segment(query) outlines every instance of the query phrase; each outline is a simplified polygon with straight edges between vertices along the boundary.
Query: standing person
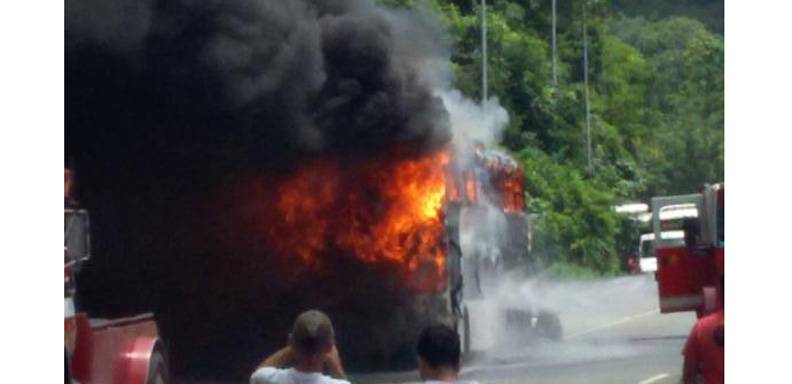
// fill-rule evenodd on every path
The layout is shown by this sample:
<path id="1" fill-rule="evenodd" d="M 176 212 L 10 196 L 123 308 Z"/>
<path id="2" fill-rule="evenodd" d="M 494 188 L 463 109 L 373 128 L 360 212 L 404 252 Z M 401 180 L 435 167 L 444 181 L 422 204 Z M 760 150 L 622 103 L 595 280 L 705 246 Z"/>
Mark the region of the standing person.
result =
<path id="1" fill-rule="evenodd" d="M 459 336 L 451 327 L 441 324 L 426 327 L 421 332 L 416 348 L 419 374 L 426 383 L 458 383 L 458 377 L 460 369 L 460 361 L 461 353 Z"/>
<path id="2" fill-rule="evenodd" d="M 289 335 L 288 345 L 267 357 L 253 373 L 250 379 L 250 384 L 350 384 L 345 378 L 345 374 L 338 351 L 335 345 L 334 331 L 331 321 L 327 315 L 317 310 L 309 310 L 299 315 L 295 320 L 292 331 Z M 326 372 L 335 377 L 327 376 Z"/>
<path id="3" fill-rule="evenodd" d="M 693 384 L 698 382 L 697 378 L 700 373 L 704 384 L 722 384 L 724 380 L 724 280 L 721 275 L 720 290 L 720 306 L 719 310 L 698 320 L 691 331 L 689 335 L 683 351 L 684 358 L 683 379 L 684 384 Z"/>

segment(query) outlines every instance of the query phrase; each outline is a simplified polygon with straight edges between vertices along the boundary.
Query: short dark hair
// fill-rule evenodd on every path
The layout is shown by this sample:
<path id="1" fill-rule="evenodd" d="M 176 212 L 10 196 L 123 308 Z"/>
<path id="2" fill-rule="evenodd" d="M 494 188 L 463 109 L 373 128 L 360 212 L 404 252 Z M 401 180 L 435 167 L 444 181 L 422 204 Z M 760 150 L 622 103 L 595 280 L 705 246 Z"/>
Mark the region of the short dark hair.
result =
<path id="1" fill-rule="evenodd" d="M 417 345 L 417 355 L 434 368 L 443 367 L 458 367 L 460 359 L 460 342 L 458 334 L 449 326 L 442 324 L 436 324 L 424 328 L 420 334 Z"/>
<path id="2" fill-rule="evenodd" d="M 334 343 L 334 331 L 332 323 L 328 316 L 319 310 L 308 310 L 299 315 L 294 323 L 290 338 L 292 345 L 304 353 L 314 355 L 320 353 L 323 348 Z"/>

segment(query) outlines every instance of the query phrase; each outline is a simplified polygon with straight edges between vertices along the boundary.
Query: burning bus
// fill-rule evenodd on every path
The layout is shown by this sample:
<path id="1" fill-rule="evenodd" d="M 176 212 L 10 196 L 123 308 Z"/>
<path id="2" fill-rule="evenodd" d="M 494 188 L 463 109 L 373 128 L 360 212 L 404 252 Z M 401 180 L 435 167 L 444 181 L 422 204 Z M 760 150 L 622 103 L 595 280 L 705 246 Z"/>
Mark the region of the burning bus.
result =
<path id="1" fill-rule="evenodd" d="M 400 330 L 418 328 L 430 317 L 459 322 L 462 303 L 451 305 L 453 293 L 476 286 L 475 269 L 462 285 L 462 263 L 469 259 L 454 236 L 455 204 L 459 206 L 463 236 L 470 216 L 487 193 L 479 190 L 479 202 L 447 199 L 447 165 L 457 157 L 448 146 L 463 136 L 457 120 L 477 126 L 494 138 L 499 128 L 477 121 L 506 126 L 506 110 L 495 119 L 477 119 L 467 113 L 457 117 L 438 91 L 451 87 L 446 34 L 424 12 L 398 11 L 365 2 L 291 2 L 295 6 L 277 7 L 284 2 L 270 1 L 259 7 L 232 1 L 209 5 L 197 1 L 150 8 L 151 13 L 119 12 L 131 19 L 95 28 L 90 6 L 68 12 L 65 72 L 68 79 L 65 150 L 79 167 L 88 188 L 84 201 L 101 231 L 95 247 L 103 262 L 92 262 L 85 271 L 81 291 L 82 302 L 107 314 L 122 314 L 132 308 L 155 310 L 177 374 L 197 367 L 211 373 L 246 371 L 261 352 L 283 338 L 276 330 L 294 318 L 290 312 L 309 307 L 323 308 L 334 317 L 342 346 L 365 343 L 389 351 L 366 331 L 376 325 L 381 337 L 406 340 L 406 355 L 412 355 L 411 335 Z M 467 184 L 486 189 L 484 164 L 473 161 L 465 163 L 480 174 Z M 521 240 L 495 247 L 487 255 L 508 254 L 525 243 Z M 100 285 L 119 278 L 131 281 L 108 295 Z M 504 217 L 523 238 L 526 225 L 514 213 Z M 129 41 L 106 38 L 116 29 L 133 31 Z M 374 356 L 345 349 L 349 362 Z M 157 23 L 179 20 L 179 28 L 159 28 Z M 515 194 L 508 204 L 510 211 L 523 200 Z M 399 311 L 412 303 L 427 311 Z M 477 111 L 462 103 L 466 112 L 490 113 L 490 107 Z M 385 353 L 375 358 L 383 364 L 391 360 Z M 141 273 L 125 273 L 118 264 Z M 480 275 L 480 285 L 486 287 L 486 276 Z"/>
<path id="2" fill-rule="evenodd" d="M 495 285 L 502 272 L 509 267 L 504 264 L 526 259 L 529 235 L 528 233 L 523 184 L 523 170 L 515 161 L 506 155 L 495 151 L 485 151 L 480 145 L 471 156 L 458 158 L 456 162 L 449 166 L 449 175 L 447 183 L 446 212 L 451 233 L 449 237 L 459 236 L 459 248 L 463 263 L 461 273 L 466 282 L 464 294 L 469 297 L 478 297 Z M 449 250 L 457 250 L 453 245 Z"/>
<path id="3" fill-rule="evenodd" d="M 480 304 L 493 301 L 497 284 L 507 270 L 529 261 L 530 227 L 525 205 L 524 172 L 516 161 L 504 153 L 472 146 L 461 151 L 448 148 L 411 158 L 385 156 L 364 162 L 349 161 L 324 157 L 304 164 L 274 188 L 269 188 L 276 208 L 267 211 L 266 228 L 267 243 L 273 252 L 305 268 L 315 280 L 325 273 L 331 274 L 325 295 L 334 296 L 340 310 L 330 309 L 339 320 L 342 347 L 345 338 L 371 340 L 373 350 L 355 351 L 360 345 L 343 346 L 355 360 L 377 357 L 383 363 L 405 357 L 412 363 L 412 339 L 425 324 L 438 321 L 453 325 L 459 331 L 464 352 L 490 348 L 491 342 L 482 343 L 477 330 L 496 324 L 479 319 Z M 496 321 L 519 328 L 527 334 L 537 334 L 554 339 L 561 339 L 561 323 L 554 313 L 517 308 L 500 308 Z M 388 332 L 367 332 L 366 329 L 388 329 Z M 339 278 L 347 283 L 337 285 Z"/>

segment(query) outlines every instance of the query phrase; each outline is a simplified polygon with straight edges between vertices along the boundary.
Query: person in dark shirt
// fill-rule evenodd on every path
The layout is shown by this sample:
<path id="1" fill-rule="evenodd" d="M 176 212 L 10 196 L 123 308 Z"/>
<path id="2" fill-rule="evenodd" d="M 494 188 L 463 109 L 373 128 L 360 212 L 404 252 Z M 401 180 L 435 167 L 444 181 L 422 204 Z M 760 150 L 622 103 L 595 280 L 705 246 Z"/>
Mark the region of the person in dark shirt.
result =
<path id="1" fill-rule="evenodd" d="M 418 360 L 418 369 L 422 380 L 427 383 L 459 383 L 458 378 L 461 366 L 460 361 L 461 357 L 460 342 L 458 334 L 451 328 L 443 324 L 438 324 L 429 326 L 423 329 L 419 337 L 416 349 Z"/>

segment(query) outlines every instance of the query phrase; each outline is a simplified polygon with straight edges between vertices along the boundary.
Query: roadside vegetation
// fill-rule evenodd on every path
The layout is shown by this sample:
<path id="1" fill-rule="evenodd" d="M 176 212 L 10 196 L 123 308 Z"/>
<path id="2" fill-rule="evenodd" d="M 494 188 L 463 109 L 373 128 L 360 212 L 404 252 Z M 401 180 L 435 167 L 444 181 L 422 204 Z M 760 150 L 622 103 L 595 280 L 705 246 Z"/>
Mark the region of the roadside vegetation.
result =
<path id="1" fill-rule="evenodd" d="M 638 242 L 628 234 L 636 231 L 611 211 L 611 206 L 620 202 L 644 200 L 657 195 L 688 193 L 698 190 L 703 183 L 721 181 L 724 177 L 724 72 L 723 1 L 696 0 L 611 1 L 557 0 L 557 83 L 553 83 L 551 52 L 552 9 L 550 0 L 488 0 L 487 20 L 488 26 L 489 90 L 508 111 L 511 119 L 500 144 L 513 153 L 525 168 L 529 210 L 538 216 L 538 252 L 540 260 L 555 275 L 617 274 L 623 268 L 621 256 Z M 480 0 L 431 0 L 429 4 L 451 32 L 454 49 L 452 57 L 456 87 L 471 98 L 481 98 Z M 589 169 L 586 151 L 583 56 L 584 6 L 589 58 L 589 83 L 592 165 Z M 380 0 L 391 6 L 414 6 L 421 1 Z"/>

